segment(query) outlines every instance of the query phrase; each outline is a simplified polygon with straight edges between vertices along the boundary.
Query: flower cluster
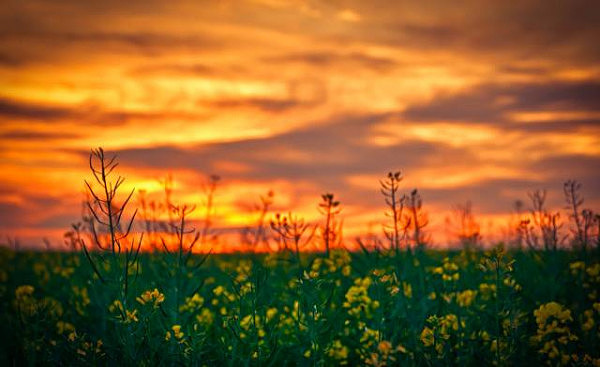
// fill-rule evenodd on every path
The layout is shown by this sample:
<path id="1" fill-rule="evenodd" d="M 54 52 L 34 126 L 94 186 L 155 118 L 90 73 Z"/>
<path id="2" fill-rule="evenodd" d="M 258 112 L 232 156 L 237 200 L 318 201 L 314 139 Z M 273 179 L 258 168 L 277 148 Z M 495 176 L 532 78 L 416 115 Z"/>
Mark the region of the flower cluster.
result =
<path id="1" fill-rule="evenodd" d="M 457 345 L 452 345 L 450 341 L 452 337 L 458 334 L 459 328 L 465 328 L 465 324 L 464 320 L 459 321 L 457 316 L 454 314 L 449 314 L 439 317 L 434 315 L 429 317 L 426 321 L 427 325 L 423 329 L 420 335 L 420 339 L 423 345 L 428 348 L 433 347 L 437 354 L 441 355 L 447 346 L 458 347 Z"/>
<path id="2" fill-rule="evenodd" d="M 155 308 L 159 308 L 160 304 L 164 302 L 165 298 L 165 296 L 155 288 L 155 289 L 151 291 L 149 290 L 146 291 L 141 294 L 142 295 L 136 298 L 136 299 L 140 304 L 144 305 L 148 304 Z"/>
<path id="3" fill-rule="evenodd" d="M 379 306 L 379 302 L 370 298 L 368 294 L 368 290 L 373 280 L 369 277 L 365 277 L 363 278 L 357 278 L 352 286 L 348 290 L 345 295 L 345 301 L 342 306 L 348 310 L 348 314 L 353 317 L 360 318 L 361 314 L 364 314 L 367 319 L 371 318 L 373 313 Z"/>
<path id="4" fill-rule="evenodd" d="M 571 333 L 569 326 L 569 322 L 573 321 L 571 311 L 556 302 L 551 302 L 540 306 L 534 313 L 537 326 L 537 334 L 530 339 L 539 346 L 538 352 L 546 359 L 554 363 L 558 362 L 564 365 L 568 364 L 571 358 L 568 352 L 568 344 L 578 340 L 577 336 Z"/>
<path id="5" fill-rule="evenodd" d="M 138 310 L 136 309 L 130 310 L 125 308 L 120 300 L 115 300 L 109 307 L 109 311 L 114 314 L 116 319 L 125 324 L 133 323 L 139 321 L 138 316 Z"/>
<path id="6" fill-rule="evenodd" d="M 447 257 L 443 259 L 443 265 L 428 269 L 432 274 L 437 275 L 441 275 L 443 281 L 448 282 L 455 282 L 459 280 L 460 276 L 459 271 L 458 273 L 459 268 L 457 264 Z"/>
<path id="7" fill-rule="evenodd" d="M 176 341 L 181 344 L 185 343 L 185 339 L 184 338 L 185 334 L 181 330 L 181 325 L 174 325 L 171 327 L 171 331 L 166 331 L 165 337 L 165 341 L 170 341 L 172 337 L 173 336 Z"/>
<path id="8" fill-rule="evenodd" d="M 311 265 L 310 271 L 308 273 L 308 278 L 316 278 L 323 274 L 329 274 L 337 272 L 339 270 L 343 276 L 349 276 L 351 272 L 350 261 L 351 263 L 351 258 L 347 251 L 337 250 L 332 250 L 327 258 L 323 258 L 319 257 L 314 259 Z"/>
<path id="9" fill-rule="evenodd" d="M 204 302 L 204 298 L 202 297 L 197 293 L 196 293 L 191 297 L 186 297 L 185 302 L 179 307 L 179 311 L 182 312 L 194 312 L 198 310 L 203 306 Z"/>

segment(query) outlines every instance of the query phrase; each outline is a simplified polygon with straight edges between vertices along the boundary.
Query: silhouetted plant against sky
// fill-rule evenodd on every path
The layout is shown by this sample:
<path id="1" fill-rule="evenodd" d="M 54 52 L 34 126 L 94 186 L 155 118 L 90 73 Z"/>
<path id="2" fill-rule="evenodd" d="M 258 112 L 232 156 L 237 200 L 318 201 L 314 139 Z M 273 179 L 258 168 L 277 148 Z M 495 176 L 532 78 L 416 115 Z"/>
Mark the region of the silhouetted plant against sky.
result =
<path id="1" fill-rule="evenodd" d="M 563 189 L 567 205 L 566 208 L 569 212 L 569 218 L 573 221 L 574 225 L 570 229 L 573 236 L 573 245 L 578 246 L 585 250 L 592 241 L 593 237 L 593 231 L 595 228 L 596 217 L 593 211 L 589 209 L 582 209 L 584 198 L 581 192 L 581 184 L 574 180 L 569 180 L 564 183 Z"/>
<path id="2" fill-rule="evenodd" d="M 402 224 L 403 218 L 403 211 L 407 197 L 398 193 L 399 185 L 403 178 L 401 172 L 397 171 L 398 172 L 389 172 L 384 180 L 380 180 L 380 191 L 384 197 L 385 202 L 389 209 L 384 213 L 390 220 L 392 224 L 384 224 L 383 232 L 390 244 L 390 248 L 397 252 L 400 248 L 400 244 L 406 231 L 406 227 Z"/>
<path id="3" fill-rule="evenodd" d="M 513 211 L 511 221 L 508 226 L 509 243 L 512 243 L 513 247 L 520 249 L 523 247 L 525 239 L 525 235 L 522 230 L 521 225 L 524 218 L 524 204 L 522 200 L 515 200 L 513 207 Z"/>
<path id="4" fill-rule="evenodd" d="M 172 210 L 174 205 L 172 199 L 173 189 L 174 185 L 173 182 L 173 178 L 171 174 L 168 174 L 163 180 L 159 180 L 163 188 L 164 194 L 164 208 L 167 214 L 168 221 L 166 226 L 163 227 L 163 231 L 169 231 L 174 228 L 175 220 L 173 216 L 174 214 Z"/>
<path id="5" fill-rule="evenodd" d="M 470 248 L 477 247 L 481 241 L 481 236 L 480 225 L 474 215 L 471 201 L 468 201 L 464 204 L 458 204 L 453 207 L 453 219 L 447 218 L 446 222 L 449 227 L 452 234 L 464 248 Z"/>
<path id="6" fill-rule="evenodd" d="M 537 190 L 528 193 L 532 206 L 530 212 L 531 220 L 524 220 L 521 227 L 524 232 L 527 243 L 530 248 L 538 248 L 542 245 L 545 250 L 556 250 L 559 245 L 564 241 L 565 237 L 560 232 L 562 225 L 559 212 L 551 213 L 546 208 L 546 200 L 547 194 L 546 190 Z"/>
<path id="7" fill-rule="evenodd" d="M 108 158 L 102 148 L 93 149 L 89 157 L 89 166 L 95 180 L 95 184 L 84 181 L 87 188 L 90 199 L 86 204 L 89 210 L 88 227 L 91 233 L 95 247 L 102 253 L 108 253 L 110 261 L 110 271 L 103 275 L 100 272 L 107 267 L 99 266 L 99 262 L 106 261 L 106 257 L 89 251 L 84 241 L 80 239 L 81 246 L 95 272 L 102 281 L 110 281 L 118 286 L 121 301 L 123 305 L 127 305 L 131 269 L 135 269 L 136 277 L 138 268 L 138 257 L 143 237 L 141 234 L 137 242 L 130 238 L 130 234 L 137 212 L 137 208 L 128 220 L 124 220 L 123 214 L 135 190 L 132 190 L 119 206 L 117 196 L 121 186 L 125 180 L 121 175 L 113 180 L 111 175 L 118 164 L 115 156 Z"/>
<path id="8" fill-rule="evenodd" d="M 341 232 L 342 224 L 337 222 L 336 217 L 341 211 L 340 202 L 334 199 L 334 195 L 330 193 L 321 195 L 322 201 L 318 206 L 319 212 L 325 217 L 325 221 L 321 227 L 321 236 L 327 256 L 329 255 L 331 248 L 341 243 Z"/>
<path id="9" fill-rule="evenodd" d="M 424 233 L 424 228 L 428 225 L 429 221 L 427 216 L 422 207 L 422 199 L 417 189 L 414 189 L 407 198 L 407 208 L 409 211 L 408 217 L 406 225 L 408 229 L 412 229 L 411 241 L 413 246 L 418 247 L 424 247 L 428 241 L 428 236 Z"/>
<path id="10" fill-rule="evenodd" d="M 290 213 L 284 216 L 279 213 L 277 213 L 270 223 L 271 229 L 277 234 L 278 248 L 279 251 L 293 250 L 296 256 L 297 261 L 300 262 L 300 249 L 306 246 L 311 241 L 317 226 L 312 226 L 301 218 Z M 288 242 L 291 242 L 292 249 L 289 249 Z"/>
<path id="11" fill-rule="evenodd" d="M 269 241 L 267 233 L 265 229 L 265 222 L 270 209 L 274 202 L 274 192 L 270 189 L 267 194 L 259 196 L 259 202 L 252 207 L 257 216 L 256 222 L 252 225 L 242 229 L 240 233 L 241 234 L 240 239 L 243 245 L 246 249 L 250 249 L 255 252 L 259 250 L 259 246 L 263 245 L 267 251 L 269 248 Z"/>
<path id="12" fill-rule="evenodd" d="M 204 214 L 203 225 L 201 230 L 200 243 L 202 245 L 206 244 L 207 238 L 209 235 L 212 227 L 214 214 L 215 216 L 214 201 L 215 193 L 221 178 L 217 175 L 209 175 L 207 182 L 203 186 L 204 200 L 203 204 L 204 208 Z"/>
<path id="13" fill-rule="evenodd" d="M 570 211 L 569 218 L 571 218 L 575 224 L 575 228 L 571 228 L 575 241 L 577 245 L 585 247 L 587 241 L 583 238 L 585 237 L 583 221 L 580 208 L 584 202 L 582 195 L 580 194 L 581 184 L 574 180 L 569 180 L 564 183 L 563 190 L 567 204 L 566 209 Z"/>

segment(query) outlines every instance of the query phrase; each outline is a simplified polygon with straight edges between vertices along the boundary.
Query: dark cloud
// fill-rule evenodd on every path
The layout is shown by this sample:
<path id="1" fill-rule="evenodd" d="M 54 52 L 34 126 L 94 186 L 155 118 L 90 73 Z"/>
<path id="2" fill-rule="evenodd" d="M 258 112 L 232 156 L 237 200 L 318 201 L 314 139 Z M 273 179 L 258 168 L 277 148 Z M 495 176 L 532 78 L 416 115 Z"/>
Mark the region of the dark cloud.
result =
<path id="1" fill-rule="evenodd" d="M 220 70 L 210 65 L 199 63 L 195 63 L 191 64 L 168 64 L 146 65 L 135 67 L 129 73 L 134 76 L 143 75 L 179 76 L 193 76 L 197 77 L 202 76 L 208 76 L 221 75 L 225 74 L 225 70 Z"/>
<path id="2" fill-rule="evenodd" d="M 96 105 L 90 104 L 85 104 L 66 107 L 13 100 L 0 97 L 0 121 L 24 120 L 41 121 L 48 123 L 52 123 L 73 122 L 84 125 L 105 125 L 118 126 L 134 120 L 141 120 L 149 122 L 161 123 L 167 119 L 173 118 L 182 120 L 197 121 L 208 116 L 207 114 L 193 113 L 170 112 L 168 111 L 136 112 L 121 110 L 105 110 Z M 22 131 L 14 131 L 12 132 L 3 132 L 2 137 L 20 139 L 29 134 Z M 65 137 L 70 135 L 72 133 L 67 133 Z"/>
<path id="3" fill-rule="evenodd" d="M 572 154 L 570 155 L 559 155 L 549 156 L 534 162 L 527 168 L 533 172 L 539 172 L 549 177 L 549 184 L 554 184 L 563 182 L 569 179 L 574 179 L 583 183 L 587 190 L 597 198 L 600 199 L 600 157 L 579 154 Z"/>
<path id="4" fill-rule="evenodd" d="M 264 111 L 276 113 L 281 112 L 304 105 L 306 104 L 293 99 L 282 99 L 260 98 L 249 98 L 245 99 L 220 99 L 215 101 L 205 102 L 200 101 L 199 105 L 207 105 L 221 109 L 242 108 L 256 108 Z"/>
<path id="5" fill-rule="evenodd" d="M 434 203 L 440 207 L 449 209 L 458 204 L 463 204 L 467 201 L 471 201 L 477 208 L 477 211 L 490 214 L 502 214 L 510 211 L 515 201 L 521 199 L 525 199 L 527 192 L 543 187 L 546 184 L 535 180 L 522 178 L 524 179 L 488 179 L 467 185 L 447 188 L 426 188 L 420 191 L 426 203 Z M 520 193 L 515 195 L 515 192 Z"/>
<path id="6" fill-rule="evenodd" d="M 372 69 L 378 71 L 388 71 L 402 64 L 389 58 L 371 56 L 360 52 L 342 53 L 327 51 L 310 51 L 302 53 L 294 53 L 268 57 L 263 60 L 267 62 L 284 63 L 290 62 L 295 63 L 305 63 L 316 67 L 333 66 L 357 66 L 368 69 Z"/>
<path id="7" fill-rule="evenodd" d="M 26 58 L 20 58 L 15 55 L 12 55 L 4 52 L 0 52 L 0 66 L 7 67 L 18 67 L 24 65 L 26 62 Z"/>
<path id="8" fill-rule="evenodd" d="M 31 224 L 29 219 L 30 215 L 30 209 L 21 205 L 15 203 L 7 202 L 0 202 L 0 228 L 7 230 L 25 225 Z"/>
<path id="9" fill-rule="evenodd" d="M 24 193 L 15 188 L 0 187 L 0 193 L 20 198 L 17 202 L 11 201 L 0 200 L 0 229 L 5 230 L 9 230 L 12 228 L 31 226 L 36 227 L 40 225 L 39 218 L 44 218 L 44 216 L 50 217 L 55 210 L 66 205 L 71 206 L 70 198 L 53 197 L 47 196 L 42 193 L 37 194 L 29 193 Z M 69 225 L 68 221 L 65 225 Z"/>
<path id="10" fill-rule="evenodd" d="M 67 132 L 46 132 L 27 130 L 19 129 L 21 130 L 12 130 L 4 132 L 0 132 L 0 139 L 17 140 L 26 140 L 47 141 L 61 139 L 73 139 L 81 137 L 82 135 L 77 133 Z"/>
<path id="11" fill-rule="evenodd" d="M 465 52 L 476 57 L 496 56 L 496 62 L 501 64 L 507 58 L 497 57 L 502 55 L 524 59 L 554 58 L 558 61 L 566 61 L 577 64 L 594 62 L 600 59 L 600 49 L 592 46 L 600 35 L 597 25 L 600 21 L 600 4 L 582 0 L 552 3 L 529 0 L 518 2 L 485 2 L 468 0 L 449 3 L 442 1 L 436 1 L 424 3 L 397 3 L 393 10 L 379 2 L 358 2 L 354 4 L 358 12 L 365 15 L 365 21 L 358 25 L 353 37 L 394 46 L 408 47 L 427 50 L 440 50 Z"/>
<path id="12" fill-rule="evenodd" d="M 507 121 L 506 113 L 524 111 L 600 111 L 600 82 L 588 81 L 584 82 L 550 82 L 541 84 L 491 85 L 480 85 L 458 94 L 446 95 L 441 95 L 427 103 L 421 105 L 409 106 L 404 113 L 404 118 L 415 121 L 448 121 L 448 120 L 490 123 Z"/>
<path id="13" fill-rule="evenodd" d="M 328 189 L 348 189 L 349 184 L 343 179 L 350 175 L 371 174 L 382 175 L 391 170 L 401 167 L 405 169 L 416 168 L 426 164 L 436 157 L 443 157 L 448 160 L 455 159 L 477 159 L 466 150 L 422 141 L 408 140 L 397 145 L 384 147 L 371 145 L 367 140 L 373 126 L 383 120 L 386 115 L 342 116 L 330 124 L 320 124 L 267 138 L 203 145 L 192 148 L 181 148 L 169 146 L 121 150 L 117 152 L 124 164 L 135 166 L 150 166 L 154 168 L 187 168 L 209 173 L 219 169 L 217 161 L 230 161 L 240 163 L 248 167 L 247 171 L 233 174 L 234 178 L 249 180 L 267 180 L 283 179 L 292 182 L 298 180 L 308 180 Z"/>
<path id="14" fill-rule="evenodd" d="M 4 98 L 0 98 L 0 116 L 11 118 L 39 120 L 55 120 L 71 116 L 74 112 L 69 109 L 60 107 L 40 105 L 11 100 Z"/>

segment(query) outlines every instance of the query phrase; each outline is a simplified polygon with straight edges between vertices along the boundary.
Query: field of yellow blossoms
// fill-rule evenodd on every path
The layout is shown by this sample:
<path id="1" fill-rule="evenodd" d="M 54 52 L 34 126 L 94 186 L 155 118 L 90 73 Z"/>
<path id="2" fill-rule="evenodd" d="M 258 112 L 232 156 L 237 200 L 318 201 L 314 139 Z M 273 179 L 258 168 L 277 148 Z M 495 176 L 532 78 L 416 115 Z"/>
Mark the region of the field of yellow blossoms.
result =
<path id="1" fill-rule="evenodd" d="M 118 257 L 97 263 L 103 269 L 92 268 L 84 253 L 22 252 L 0 249 L 1 364 L 5 365 L 192 365 L 206 366 L 339 365 L 401 366 L 462 365 L 545 365 L 600 366 L 600 263 L 597 251 L 508 251 L 498 248 L 488 251 L 449 251 L 351 252 L 336 250 L 326 254 L 302 254 L 298 257 L 288 253 L 188 256 L 183 253 L 140 253 L 133 266 L 121 266 L 127 259 Z"/>

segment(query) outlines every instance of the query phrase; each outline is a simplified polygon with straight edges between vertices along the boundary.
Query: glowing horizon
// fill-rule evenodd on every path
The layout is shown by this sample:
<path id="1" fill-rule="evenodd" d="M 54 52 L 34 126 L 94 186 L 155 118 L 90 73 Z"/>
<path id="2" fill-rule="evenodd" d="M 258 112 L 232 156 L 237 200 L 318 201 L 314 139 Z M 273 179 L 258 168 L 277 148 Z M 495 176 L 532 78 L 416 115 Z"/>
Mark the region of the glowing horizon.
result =
<path id="1" fill-rule="evenodd" d="M 24 246 L 43 247 L 42 238 L 48 237 L 58 248 L 70 224 L 79 220 L 84 192 L 83 180 L 91 177 L 86 163 L 90 149 L 101 146 L 120 158 L 119 173 L 127 179 L 123 191 L 140 188 L 158 201 L 162 190 L 159 180 L 173 174 L 175 202 L 201 205 L 201 185 L 211 173 L 223 177 L 215 198 L 215 228 L 239 228 L 255 220 L 249 208 L 271 189 L 275 194 L 272 212 L 293 212 L 314 223 L 320 219 L 317 209 L 321 194 L 332 191 L 342 203 L 345 234 L 350 244 L 356 234 L 372 230 L 380 235 L 385 207 L 378 183 L 390 171 L 403 171 L 402 192 L 418 188 L 430 219 L 429 230 L 437 247 L 448 244 L 445 218 L 452 215 L 453 206 L 471 200 L 485 240 L 498 240 L 511 217 L 514 200 L 527 201 L 527 192 L 548 188 L 548 209 L 561 210 L 565 232 L 568 228 L 561 183 L 571 178 L 581 182 L 586 208 L 600 210 L 600 57 L 595 47 L 600 34 L 596 5 L 577 1 L 559 4 L 525 1 L 518 4 L 467 2 L 454 3 L 436 2 L 433 6 L 348 1 L 325 3 L 300 0 L 258 0 L 206 2 L 185 1 L 167 5 L 160 2 L 126 3 L 111 1 L 93 5 L 70 1 L 57 3 L 38 1 L 10 2 L 0 13 L 0 235 L 20 238 Z"/>

